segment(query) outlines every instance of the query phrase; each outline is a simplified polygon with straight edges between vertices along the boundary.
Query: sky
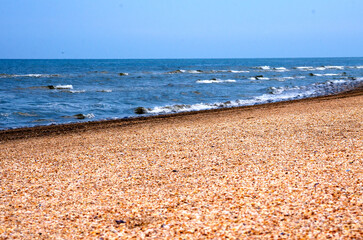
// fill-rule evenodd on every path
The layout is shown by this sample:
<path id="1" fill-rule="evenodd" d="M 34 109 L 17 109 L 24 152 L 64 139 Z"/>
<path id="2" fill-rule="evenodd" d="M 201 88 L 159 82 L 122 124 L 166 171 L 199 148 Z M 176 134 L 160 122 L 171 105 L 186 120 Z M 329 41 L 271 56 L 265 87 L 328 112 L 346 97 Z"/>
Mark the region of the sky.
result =
<path id="1" fill-rule="evenodd" d="M 102 0 L 0 0 L 0 59 L 122 59 L 135 58 L 139 59 L 152 58 L 268 58 L 291 57 L 363 57 L 363 0 L 357 0 Z"/>

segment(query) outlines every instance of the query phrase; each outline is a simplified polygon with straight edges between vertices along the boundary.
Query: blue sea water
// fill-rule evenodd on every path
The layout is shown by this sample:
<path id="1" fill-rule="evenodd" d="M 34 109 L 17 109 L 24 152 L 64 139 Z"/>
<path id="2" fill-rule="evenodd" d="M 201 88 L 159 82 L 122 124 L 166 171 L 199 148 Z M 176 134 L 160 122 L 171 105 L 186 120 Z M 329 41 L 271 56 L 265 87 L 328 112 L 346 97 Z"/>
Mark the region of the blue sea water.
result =
<path id="1" fill-rule="evenodd" d="M 139 116 L 134 110 L 141 106 L 145 112 L 143 116 L 178 112 L 231 107 L 305 98 L 331 94 L 354 88 L 363 83 L 363 58 L 299 58 L 294 59 L 194 59 L 140 60 L 0 60 L 0 130 L 41 125 L 59 124 L 73 122 L 123 118 Z"/>

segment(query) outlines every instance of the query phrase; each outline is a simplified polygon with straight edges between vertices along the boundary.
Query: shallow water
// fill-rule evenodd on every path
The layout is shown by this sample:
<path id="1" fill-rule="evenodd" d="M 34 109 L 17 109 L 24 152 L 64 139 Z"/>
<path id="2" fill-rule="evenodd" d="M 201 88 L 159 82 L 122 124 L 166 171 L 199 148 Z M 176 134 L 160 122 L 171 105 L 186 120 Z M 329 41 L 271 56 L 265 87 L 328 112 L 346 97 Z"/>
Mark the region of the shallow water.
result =
<path id="1" fill-rule="evenodd" d="M 350 89 L 363 83 L 363 58 L 306 58 L 304 59 L 194 59 L 162 60 L 0 60 L 0 129 L 15 128 L 29 126 L 57 124 L 72 122 L 122 118 L 138 116 L 134 111 L 141 106 L 145 116 L 159 114 L 258 104 L 277 101 L 297 99 L 330 94 Z"/>

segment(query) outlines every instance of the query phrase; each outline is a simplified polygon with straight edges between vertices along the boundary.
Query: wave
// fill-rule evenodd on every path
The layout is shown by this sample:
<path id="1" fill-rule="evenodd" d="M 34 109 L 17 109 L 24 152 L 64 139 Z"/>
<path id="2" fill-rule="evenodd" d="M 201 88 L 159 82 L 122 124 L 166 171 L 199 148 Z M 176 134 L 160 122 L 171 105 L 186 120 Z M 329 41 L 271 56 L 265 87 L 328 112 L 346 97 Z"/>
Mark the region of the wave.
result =
<path id="1" fill-rule="evenodd" d="M 312 71 L 316 68 L 309 66 L 302 66 L 298 67 L 294 67 L 294 69 L 300 70 L 303 71 Z"/>
<path id="2" fill-rule="evenodd" d="M 179 74 L 184 73 L 197 74 L 202 73 L 205 71 L 199 70 L 188 70 L 178 69 L 178 70 L 167 72 L 165 73 L 168 74 Z"/>
<path id="3" fill-rule="evenodd" d="M 323 66 L 327 69 L 331 69 L 342 70 L 344 69 L 344 66 Z"/>
<path id="4" fill-rule="evenodd" d="M 250 77 L 249 80 L 270 80 L 270 78 L 266 77 L 265 77 L 262 75 L 256 75 L 258 76 Z"/>
<path id="5" fill-rule="evenodd" d="M 345 67 L 343 66 L 321 66 L 317 67 L 307 66 L 297 66 L 299 67 L 294 67 L 294 69 L 305 71 L 310 71 L 317 70 L 321 71 L 329 69 L 332 70 L 330 69 L 340 70 L 344 70 Z"/>
<path id="6" fill-rule="evenodd" d="M 281 81 L 292 80 L 296 78 L 300 78 L 298 77 L 280 77 L 276 78 L 273 78 L 273 80 Z"/>
<path id="7" fill-rule="evenodd" d="M 267 103 L 292 100 L 324 95 L 328 95 L 353 89 L 358 86 L 361 86 L 363 82 L 363 78 L 358 78 L 355 80 L 335 80 L 322 83 L 315 83 L 309 86 L 277 87 L 271 87 L 267 89 L 267 93 L 248 99 L 240 99 L 231 101 L 211 103 L 182 104 L 162 106 L 158 106 L 151 108 L 140 107 L 134 110 L 136 114 L 165 114 L 183 112 L 206 110 L 212 109 L 245 106 Z"/>
<path id="8" fill-rule="evenodd" d="M 228 70 L 228 72 L 233 73 L 249 73 L 249 71 L 243 70 Z"/>
<path id="9" fill-rule="evenodd" d="M 283 72 L 290 71 L 284 67 L 274 67 L 273 70 L 277 72 Z"/>
<path id="10" fill-rule="evenodd" d="M 0 78 L 12 78 L 23 77 L 36 78 L 49 77 L 47 78 L 52 77 L 58 77 L 61 75 L 57 74 L 0 74 Z"/>
<path id="11" fill-rule="evenodd" d="M 326 67 L 318 67 L 306 66 L 302 66 L 300 67 L 294 67 L 294 69 L 302 71 L 323 71 L 327 69 Z"/>
<path id="12" fill-rule="evenodd" d="M 83 90 L 64 90 L 64 92 L 75 93 L 84 93 L 87 91 Z"/>
<path id="13" fill-rule="evenodd" d="M 338 76 L 342 74 L 339 74 L 333 73 L 319 74 L 311 73 L 310 76 L 316 76 L 320 77 L 325 76 Z"/>
<path id="14" fill-rule="evenodd" d="M 197 80 L 196 83 L 202 83 L 206 84 L 215 83 L 235 83 L 236 81 L 237 80 L 229 79 L 225 80 L 217 79 L 213 79 L 209 80 Z"/>
<path id="15" fill-rule="evenodd" d="M 57 86 L 49 85 L 51 86 L 47 86 L 51 89 L 73 89 L 73 86 L 71 85 L 55 85 Z"/>
<path id="16" fill-rule="evenodd" d="M 73 89 L 73 86 L 71 85 L 49 85 L 45 86 L 40 86 L 30 87 L 27 89 L 50 89 L 52 90 L 57 89 L 61 90 L 68 89 Z M 20 89 L 22 89 L 21 87 Z"/>
<path id="17" fill-rule="evenodd" d="M 271 69 L 270 66 L 258 66 L 260 67 L 255 67 L 255 68 L 263 70 L 270 70 Z"/>

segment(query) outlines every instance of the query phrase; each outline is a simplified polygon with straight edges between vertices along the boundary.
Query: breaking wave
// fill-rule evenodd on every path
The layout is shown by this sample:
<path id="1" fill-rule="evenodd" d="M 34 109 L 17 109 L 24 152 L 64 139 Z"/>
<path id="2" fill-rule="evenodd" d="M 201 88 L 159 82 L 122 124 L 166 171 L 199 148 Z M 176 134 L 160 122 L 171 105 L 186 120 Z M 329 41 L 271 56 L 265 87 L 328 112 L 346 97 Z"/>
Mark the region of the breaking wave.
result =
<path id="1" fill-rule="evenodd" d="M 237 80 L 229 79 L 225 80 L 217 79 L 213 79 L 209 80 L 197 80 L 196 83 L 202 83 L 206 84 L 215 83 L 235 83 L 236 81 Z"/>
<path id="2" fill-rule="evenodd" d="M 187 104 L 179 104 L 175 105 L 159 106 L 152 108 L 142 108 L 143 110 L 141 114 L 165 114 L 183 112 L 206 110 L 212 109 L 245 106 L 268 103 L 281 101 L 285 101 L 332 94 L 349 90 L 354 89 L 354 88 L 363 84 L 363 78 L 358 78 L 355 80 L 334 80 L 321 83 L 316 83 L 307 86 L 279 87 L 269 87 L 265 94 L 248 99 L 240 99 L 232 101 L 209 103 Z"/>

